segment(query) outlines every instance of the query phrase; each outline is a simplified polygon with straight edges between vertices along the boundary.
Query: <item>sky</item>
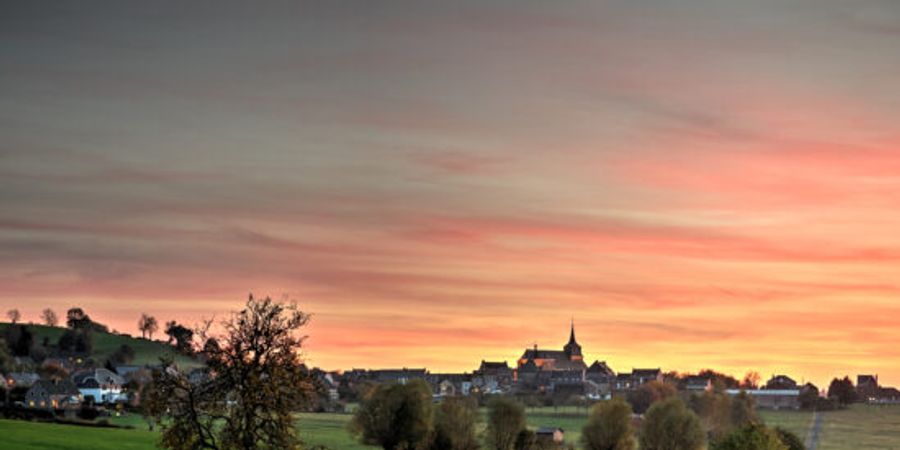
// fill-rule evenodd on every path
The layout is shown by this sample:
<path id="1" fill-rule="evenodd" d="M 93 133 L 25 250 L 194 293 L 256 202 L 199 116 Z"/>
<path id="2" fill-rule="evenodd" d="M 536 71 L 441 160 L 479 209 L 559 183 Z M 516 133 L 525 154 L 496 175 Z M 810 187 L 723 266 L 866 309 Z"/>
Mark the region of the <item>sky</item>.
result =
<path id="1" fill-rule="evenodd" d="M 81 306 L 96 320 L 133 335 L 141 312 L 190 324 L 240 308 L 249 293 L 295 300 L 313 315 L 305 354 L 311 364 L 327 368 L 426 366 L 433 371 L 474 370 L 482 359 L 514 362 L 526 347 L 562 348 L 572 318 L 588 361 L 605 360 L 617 372 L 650 366 L 685 372 L 711 367 L 740 376 L 750 370 L 824 384 L 832 377 L 877 372 L 883 384 L 900 383 L 900 85 L 900 5 L 894 0 L 628 1 L 573 2 L 134 2 L 0 2 L 0 305 L 37 322 L 41 309 Z"/>

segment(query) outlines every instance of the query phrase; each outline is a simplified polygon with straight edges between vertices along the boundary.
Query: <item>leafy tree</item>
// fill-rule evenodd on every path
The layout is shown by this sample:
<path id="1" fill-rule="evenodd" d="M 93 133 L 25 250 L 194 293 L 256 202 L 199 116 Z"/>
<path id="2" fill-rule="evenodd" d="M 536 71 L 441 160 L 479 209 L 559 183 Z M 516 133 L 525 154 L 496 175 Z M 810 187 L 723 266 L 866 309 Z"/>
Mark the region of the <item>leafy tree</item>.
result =
<path id="1" fill-rule="evenodd" d="M 537 437 L 535 432 L 526 428 L 521 430 L 516 437 L 514 447 L 515 450 L 535 450 L 538 446 L 538 442 Z"/>
<path id="2" fill-rule="evenodd" d="M 635 412 L 641 414 L 643 413 L 654 403 L 676 395 L 677 391 L 673 386 L 656 380 L 654 380 L 640 386 L 638 389 L 633 391 L 628 394 L 628 400 Z"/>
<path id="3" fill-rule="evenodd" d="M 181 352 L 187 354 L 191 353 L 194 331 L 184 326 L 179 324 L 175 320 L 167 322 L 165 333 L 169 336 L 169 342 L 170 344 L 174 343 L 175 348 Z"/>
<path id="4" fill-rule="evenodd" d="M 805 450 L 805 446 L 801 439 L 797 435 L 792 432 L 781 427 L 776 427 L 774 430 L 778 437 L 781 442 L 786 446 L 788 450 Z"/>
<path id="5" fill-rule="evenodd" d="M 836 398 L 840 406 L 847 406 L 857 401 L 857 395 L 856 390 L 852 382 L 848 376 L 846 376 L 842 379 L 833 379 L 829 386 L 828 393 L 828 397 Z"/>
<path id="6" fill-rule="evenodd" d="M 424 444 L 428 438 L 431 430 L 432 410 L 432 392 L 427 383 L 422 380 L 413 380 L 406 384 L 380 384 L 363 399 L 355 413 L 351 425 L 351 430 L 358 435 L 363 444 L 380 446 L 386 450 L 401 448 L 415 448 Z"/>
<path id="7" fill-rule="evenodd" d="M 152 336 L 158 329 L 158 323 L 156 318 L 145 313 L 143 313 L 140 318 L 138 322 L 138 328 L 142 334 L 142 338 L 148 338 L 152 340 Z"/>
<path id="8" fill-rule="evenodd" d="M 21 318 L 21 315 L 18 309 L 11 309 L 7 312 L 7 316 L 10 320 L 12 324 L 16 324 Z"/>
<path id="9" fill-rule="evenodd" d="M 753 423 L 759 423 L 760 421 L 756 413 L 755 402 L 753 398 L 744 391 L 742 391 L 735 396 L 734 396 L 731 402 L 731 422 L 732 426 L 740 428 Z"/>
<path id="10" fill-rule="evenodd" d="M 33 343 L 34 338 L 32 332 L 25 326 L 20 324 L 18 325 L 12 325 L 6 329 L 5 338 L 11 352 L 15 356 L 29 356 Z"/>
<path id="11" fill-rule="evenodd" d="M 789 450 L 787 446 L 782 442 L 777 433 L 761 424 L 754 423 L 738 429 L 729 434 L 711 446 L 709 450 Z"/>
<path id="12" fill-rule="evenodd" d="M 800 389 L 800 393 L 798 398 L 801 409 L 808 410 L 815 409 L 819 402 L 820 397 L 818 388 L 811 383 L 808 383 Z"/>
<path id="13" fill-rule="evenodd" d="M 67 329 L 60 337 L 57 344 L 60 351 L 68 353 L 77 353 L 90 354 L 93 349 L 93 338 L 91 328 L 87 328 L 83 329 Z"/>
<path id="14" fill-rule="evenodd" d="M 6 373 L 12 371 L 14 368 L 14 359 L 7 345 L 7 343 L 4 339 L 0 339 L 0 373 Z M 4 383 L 0 383 L 5 387 L 7 385 Z"/>
<path id="15" fill-rule="evenodd" d="M 715 390 L 734 389 L 738 389 L 740 384 L 737 379 L 730 375 L 724 374 L 711 369 L 703 369 L 697 374 L 699 376 L 710 379 Z"/>
<path id="16" fill-rule="evenodd" d="M 434 436 L 431 447 L 432 450 L 477 450 L 479 446 L 476 434 L 476 427 L 478 420 L 477 402 L 468 398 L 452 397 L 443 400 L 436 411 L 434 427 Z"/>
<path id="17" fill-rule="evenodd" d="M 67 319 L 67 324 L 68 328 L 75 329 L 82 329 L 87 328 L 91 322 L 89 316 L 85 313 L 83 309 L 79 307 L 73 307 L 68 310 L 66 315 Z"/>
<path id="18" fill-rule="evenodd" d="M 69 376 L 69 371 L 62 366 L 53 362 L 52 364 L 46 364 L 42 365 L 38 372 L 38 373 L 42 379 L 54 381 L 59 381 L 67 379 Z"/>
<path id="19" fill-rule="evenodd" d="M 712 439 L 718 439 L 732 431 L 732 400 L 730 396 L 723 392 L 717 391 L 709 391 L 699 395 L 692 395 L 689 399 L 689 406 L 700 418 L 703 425 Z"/>
<path id="20" fill-rule="evenodd" d="M 703 450 L 706 445 L 706 437 L 700 419 L 693 412 L 688 409 L 680 398 L 675 397 L 653 404 L 644 416 L 643 428 L 640 438 L 640 450 Z"/>
<path id="21" fill-rule="evenodd" d="M 122 344 L 114 353 L 110 355 L 109 360 L 112 364 L 119 365 L 129 364 L 134 359 L 135 355 L 135 350 L 127 344 Z"/>
<path id="22" fill-rule="evenodd" d="M 47 308 L 42 311 L 41 317 L 43 321 L 47 326 L 54 327 L 58 324 L 58 318 L 55 312 L 51 308 Z"/>
<path id="23" fill-rule="evenodd" d="M 754 371 L 748 371 L 745 375 L 743 379 L 740 384 L 740 389 L 758 389 L 761 379 L 761 377 L 758 372 Z"/>
<path id="24" fill-rule="evenodd" d="M 522 404 L 512 399 L 501 397 L 497 397 L 488 402 L 488 413 L 487 442 L 491 449 L 496 450 L 511 450 L 516 442 L 517 437 L 521 431 L 525 429 L 526 425 L 524 408 Z"/>
<path id="25" fill-rule="evenodd" d="M 147 414 L 162 430 L 161 447 L 176 450 L 201 449 L 219 450 L 230 449 L 295 449 L 299 446 L 295 428 L 293 412 L 309 401 L 314 388 L 299 353 L 305 340 L 298 332 L 308 323 L 309 316 L 292 304 L 275 302 L 268 298 L 259 301 L 251 296 L 244 309 L 222 322 L 223 334 L 215 338 L 220 343 L 216 352 L 207 354 L 208 376 L 192 379 L 170 366 L 154 373 L 151 390 L 146 389 Z"/>
<path id="26" fill-rule="evenodd" d="M 638 447 L 632 423 L 632 410 L 628 403 L 620 399 L 615 399 L 598 403 L 594 406 L 589 415 L 588 420 L 582 430 L 582 442 L 586 450 L 634 450 Z"/>

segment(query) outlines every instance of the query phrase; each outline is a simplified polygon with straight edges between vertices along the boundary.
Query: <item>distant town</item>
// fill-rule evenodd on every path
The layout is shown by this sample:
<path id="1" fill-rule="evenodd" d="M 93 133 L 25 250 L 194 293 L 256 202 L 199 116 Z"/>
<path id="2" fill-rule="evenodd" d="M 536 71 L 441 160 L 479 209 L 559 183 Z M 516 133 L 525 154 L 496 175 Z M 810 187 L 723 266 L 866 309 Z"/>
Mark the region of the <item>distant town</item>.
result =
<path id="1" fill-rule="evenodd" d="M 368 385 L 383 383 L 407 384 L 412 380 L 423 380 L 430 385 L 435 398 L 499 395 L 515 396 L 530 406 L 570 405 L 619 397 L 627 398 L 639 412 L 653 400 L 641 401 L 642 390 L 653 383 L 663 384 L 687 393 L 719 390 L 733 396 L 744 392 L 753 398 L 757 407 L 772 409 L 830 408 L 842 403 L 835 391 L 848 384 L 855 391 L 854 401 L 870 403 L 900 403 L 900 389 L 880 385 L 877 375 L 859 374 L 855 381 L 835 379 L 827 389 L 821 389 L 811 383 L 800 384 L 787 374 L 778 374 L 763 382 L 756 373 L 750 373 L 741 380 L 709 369 L 696 374 L 682 374 L 657 368 L 634 368 L 629 371 L 617 372 L 604 361 L 585 362 L 573 322 L 570 327 L 568 341 L 559 349 L 526 348 L 515 362 L 483 360 L 474 371 L 462 373 L 434 373 L 422 368 L 365 369 L 359 368 L 343 371 L 327 371 L 311 367 L 310 374 L 318 381 L 322 395 L 317 407 L 323 410 L 340 410 L 345 403 L 358 401 Z M 51 410 L 63 410 L 88 403 L 104 407 L 140 404 L 140 388 L 150 382 L 152 370 L 160 368 L 160 361 L 132 365 L 135 351 L 127 344 L 121 344 L 104 362 L 93 359 L 90 342 L 84 342 L 88 330 L 106 332 L 105 327 L 94 322 L 77 307 L 67 314 L 69 330 L 60 335 L 58 343 L 33 343 L 27 325 L 8 325 L 5 330 L 6 342 L 14 354 L 3 375 L 7 401 L 29 408 Z M 193 380 L 208 376 L 202 364 L 203 355 L 190 352 L 191 329 L 170 321 L 165 328 L 169 339 L 164 343 L 178 354 L 197 358 L 181 366 Z M 139 325 L 145 335 L 156 330 L 155 319 L 144 316 Z"/>

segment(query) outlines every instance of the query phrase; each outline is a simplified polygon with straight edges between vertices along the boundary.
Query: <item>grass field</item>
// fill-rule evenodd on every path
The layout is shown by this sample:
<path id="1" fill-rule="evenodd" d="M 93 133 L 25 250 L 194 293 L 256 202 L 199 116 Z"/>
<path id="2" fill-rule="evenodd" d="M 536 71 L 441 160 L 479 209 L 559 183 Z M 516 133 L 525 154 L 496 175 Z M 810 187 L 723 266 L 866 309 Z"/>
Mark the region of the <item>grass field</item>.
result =
<path id="1" fill-rule="evenodd" d="M 98 449 L 150 450 L 155 448 L 157 433 L 147 431 L 146 425 L 138 415 L 110 419 L 112 423 L 135 426 L 134 430 L 103 429 L 0 420 L 0 449 L 42 450 L 53 449 L 66 450 Z M 900 406 L 878 406 L 858 405 L 847 410 L 824 413 L 824 423 L 818 446 L 823 450 L 900 450 Z M 350 419 L 350 414 L 310 414 L 298 414 L 298 427 L 302 440 L 309 445 L 323 445 L 335 450 L 371 450 L 375 448 L 361 445 L 345 430 Z M 527 413 L 529 427 L 558 426 L 566 430 L 566 441 L 577 443 L 586 415 L 584 409 L 568 408 L 530 408 Z M 762 411 L 761 415 L 768 425 L 786 427 L 805 439 L 811 423 L 812 414 L 807 412 L 785 411 Z"/>
<path id="2" fill-rule="evenodd" d="M 190 367 L 199 366 L 198 362 L 188 357 L 173 352 L 171 347 L 164 342 L 160 342 L 107 333 L 99 333 L 95 332 L 92 337 L 93 341 L 93 349 L 91 357 L 101 364 L 125 343 L 135 350 L 135 359 L 130 363 L 135 365 L 154 364 L 158 363 L 160 356 L 167 355 L 172 356 L 181 367 Z M 50 343 L 55 345 L 66 328 L 38 325 L 27 325 L 29 330 L 34 334 L 34 342 L 41 343 L 46 336 Z M 0 334 L 11 324 L 6 323 L 0 323 Z"/>

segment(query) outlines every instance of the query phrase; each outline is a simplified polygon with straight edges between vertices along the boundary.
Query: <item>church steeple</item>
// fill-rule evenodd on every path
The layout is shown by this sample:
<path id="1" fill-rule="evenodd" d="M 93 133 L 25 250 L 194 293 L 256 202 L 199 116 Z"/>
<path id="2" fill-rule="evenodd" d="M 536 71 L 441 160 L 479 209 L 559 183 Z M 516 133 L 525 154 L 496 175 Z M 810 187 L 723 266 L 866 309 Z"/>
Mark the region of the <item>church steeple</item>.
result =
<path id="1" fill-rule="evenodd" d="M 570 335 L 569 341 L 564 347 L 564 351 L 570 360 L 582 360 L 581 346 L 577 342 L 575 337 L 574 322 L 574 317 L 571 322 Z"/>

